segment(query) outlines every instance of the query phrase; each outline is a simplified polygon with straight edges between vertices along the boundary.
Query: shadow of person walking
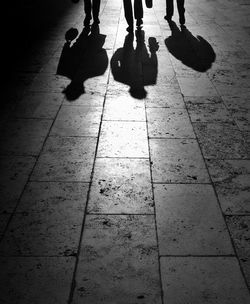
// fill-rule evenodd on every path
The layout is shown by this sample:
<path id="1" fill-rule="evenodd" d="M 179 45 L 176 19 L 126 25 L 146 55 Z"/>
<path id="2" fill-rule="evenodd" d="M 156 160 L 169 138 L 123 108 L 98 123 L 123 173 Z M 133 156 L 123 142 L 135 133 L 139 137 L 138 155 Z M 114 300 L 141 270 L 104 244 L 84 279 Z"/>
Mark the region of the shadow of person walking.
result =
<path id="1" fill-rule="evenodd" d="M 68 77 L 72 82 L 67 86 L 63 92 L 68 100 L 71 101 L 75 100 L 85 93 L 84 83 L 87 79 L 102 75 L 104 74 L 108 66 L 108 58 L 107 53 L 103 46 L 107 35 L 100 34 L 99 27 L 98 25 L 93 25 L 91 29 L 88 27 L 84 28 L 74 43 L 72 45 L 72 40 L 74 40 L 78 34 L 77 29 L 71 29 L 65 33 L 65 37 L 66 41 L 62 51 L 57 69 L 57 74 Z"/>
<path id="2" fill-rule="evenodd" d="M 147 48 L 145 44 L 145 33 L 140 28 L 135 32 L 136 36 L 136 46 L 135 50 L 133 45 L 134 39 L 134 33 L 129 33 L 125 38 L 124 43 L 122 48 L 117 49 L 113 56 L 111 60 L 111 69 L 114 79 L 117 81 L 130 86 L 129 92 L 133 97 L 138 99 L 142 99 L 146 97 L 147 93 L 144 86 L 156 84 L 158 69 L 158 62 L 156 53 L 159 47 L 158 43 L 154 37 L 150 37 L 148 40 L 150 53 L 148 53 Z"/>
<path id="3" fill-rule="evenodd" d="M 216 55 L 212 47 L 203 37 L 199 36 L 193 36 L 191 32 L 183 25 L 180 30 L 178 26 L 172 21 L 169 23 L 172 34 L 171 36 L 165 39 L 165 43 L 169 51 L 173 56 L 179 60 L 185 65 L 199 72 L 205 72 L 212 67 L 212 63 L 216 60 Z"/>

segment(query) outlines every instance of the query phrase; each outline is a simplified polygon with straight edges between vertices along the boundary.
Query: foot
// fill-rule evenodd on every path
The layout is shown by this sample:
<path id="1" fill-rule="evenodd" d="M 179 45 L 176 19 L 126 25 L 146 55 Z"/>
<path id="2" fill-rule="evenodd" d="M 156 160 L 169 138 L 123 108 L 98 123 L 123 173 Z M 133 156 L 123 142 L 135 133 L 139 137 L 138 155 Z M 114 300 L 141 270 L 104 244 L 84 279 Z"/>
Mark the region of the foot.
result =
<path id="1" fill-rule="evenodd" d="M 96 18 L 94 18 L 94 24 L 100 24 L 100 21 L 98 17 Z"/>
<path id="2" fill-rule="evenodd" d="M 133 26 L 131 25 L 126 28 L 126 29 L 128 33 L 133 33 Z"/>
<path id="3" fill-rule="evenodd" d="M 83 23 L 84 25 L 84 26 L 88 27 L 90 24 L 91 17 L 87 16 L 86 16 Z"/>
<path id="4" fill-rule="evenodd" d="M 137 25 L 138 27 L 143 24 L 143 20 L 140 18 L 141 19 L 137 19 L 136 23 L 136 27 Z"/>
<path id="5" fill-rule="evenodd" d="M 184 14 L 182 15 L 180 15 L 179 19 L 180 25 L 184 25 L 185 23 L 185 18 Z"/>
<path id="6" fill-rule="evenodd" d="M 164 19 L 168 21 L 169 22 L 173 21 L 172 20 L 172 16 L 167 15 L 163 17 L 165 18 Z"/>

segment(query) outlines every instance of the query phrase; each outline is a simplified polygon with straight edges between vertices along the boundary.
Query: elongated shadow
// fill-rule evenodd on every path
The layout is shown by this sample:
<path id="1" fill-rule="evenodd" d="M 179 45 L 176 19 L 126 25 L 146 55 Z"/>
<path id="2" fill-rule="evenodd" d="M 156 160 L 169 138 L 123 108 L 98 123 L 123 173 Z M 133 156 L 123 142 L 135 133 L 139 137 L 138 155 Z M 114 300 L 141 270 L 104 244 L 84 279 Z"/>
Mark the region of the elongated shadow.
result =
<path id="1" fill-rule="evenodd" d="M 74 43 L 70 42 L 78 35 L 77 29 L 71 29 L 65 34 L 66 43 L 65 43 L 62 51 L 57 69 L 57 74 L 65 76 L 72 80 L 71 82 L 64 91 L 66 98 L 71 101 L 75 100 L 85 93 L 84 83 L 87 79 L 102 75 L 105 73 L 108 65 L 108 58 L 107 53 L 103 46 L 107 35 L 100 34 L 98 26 L 93 26 L 91 30 L 88 28 L 84 28 Z"/>
<path id="2" fill-rule="evenodd" d="M 181 27 L 181 31 L 177 26 L 174 21 L 170 22 L 170 27 L 172 34 L 171 36 L 165 39 L 165 43 L 170 53 L 179 60 L 185 65 L 197 71 L 201 72 L 205 72 L 212 67 L 212 63 L 216 60 L 216 55 L 212 47 L 203 37 L 199 36 L 193 36 L 191 32 L 184 26 Z"/>
<path id="3" fill-rule="evenodd" d="M 117 49 L 112 57 L 111 62 L 111 69 L 114 79 L 117 81 L 127 85 L 130 87 L 129 91 L 132 96 L 138 99 L 146 98 L 147 93 L 144 86 L 152 85 L 156 84 L 158 69 L 158 62 L 156 53 L 159 47 L 158 43 L 154 37 L 150 37 L 148 40 L 150 54 L 147 50 L 145 43 L 145 36 L 144 31 L 140 30 L 136 30 L 136 46 L 134 49 L 134 34 L 128 34 L 125 38 L 124 43 L 122 48 Z"/>

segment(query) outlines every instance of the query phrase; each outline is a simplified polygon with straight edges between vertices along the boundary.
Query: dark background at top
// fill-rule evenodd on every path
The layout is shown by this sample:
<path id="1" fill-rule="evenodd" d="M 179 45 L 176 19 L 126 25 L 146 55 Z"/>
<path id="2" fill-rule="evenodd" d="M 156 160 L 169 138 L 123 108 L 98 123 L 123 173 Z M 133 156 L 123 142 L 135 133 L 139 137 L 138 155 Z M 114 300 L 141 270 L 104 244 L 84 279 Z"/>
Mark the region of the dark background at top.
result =
<path id="1" fill-rule="evenodd" d="M 53 29 L 60 20 L 74 4 L 69 0 L 9 0 L 1 4 L 3 5 L 1 9 L 2 15 L 1 21 L 2 25 L 1 27 L 2 31 L 2 41 L 1 46 L 2 50 L 1 54 L 2 62 L 2 68 L 4 73 L 8 73 L 15 69 L 16 62 L 22 60 L 23 56 L 29 56 L 30 48 L 37 43 L 36 42 L 46 39 L 46 34 L 51 29 Z"/>

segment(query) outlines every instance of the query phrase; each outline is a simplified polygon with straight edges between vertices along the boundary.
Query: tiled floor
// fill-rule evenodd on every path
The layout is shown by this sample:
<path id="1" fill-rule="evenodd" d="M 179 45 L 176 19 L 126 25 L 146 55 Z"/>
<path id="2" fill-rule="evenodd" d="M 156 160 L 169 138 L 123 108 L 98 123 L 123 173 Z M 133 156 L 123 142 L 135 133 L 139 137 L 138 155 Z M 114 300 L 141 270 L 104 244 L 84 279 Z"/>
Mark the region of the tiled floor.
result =
<path id="1" fill-rule="evenodd" d="M 155 0 L 153 8 L 144 10 L 143 28 L 133 35 L 127 35 L 122 0 L 102 0 L 99 27 L 90 33 L 83 31 L 83 2 L 73 4 L 64 18 L 49 31 L 38 48 L 34 48 L 29 62 L 22 62 L 17 68 L 15 85 L 11 87 L 12 104 L 5 107 L 1 113 L 0 154 L 0 303 L 7 304 L 206 304 L 250 304 L 250 150 L 249 142 L 250 56 L 250 1 L 213 0 L 186 0 L 186 28 L 180 28 L 176 12 L 171 26 L 164 20 L 165 0 Z M 69 44 L 64 42 L 65 32 L 73 27 L 77 29 L 78 37 Z"/>

